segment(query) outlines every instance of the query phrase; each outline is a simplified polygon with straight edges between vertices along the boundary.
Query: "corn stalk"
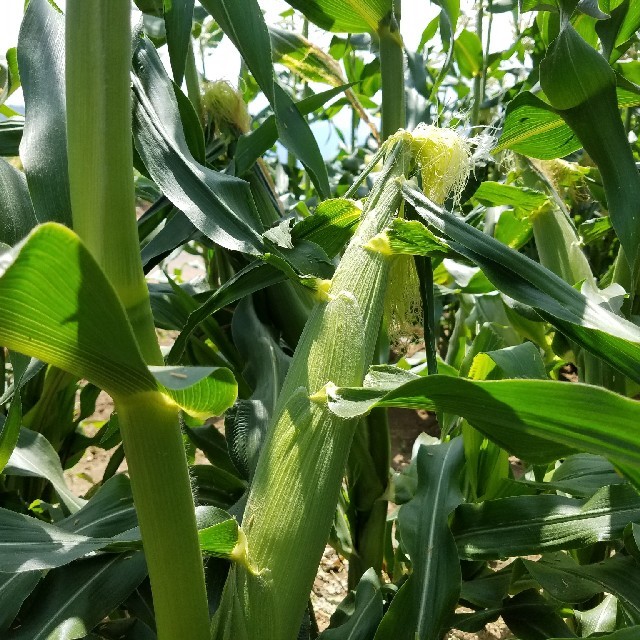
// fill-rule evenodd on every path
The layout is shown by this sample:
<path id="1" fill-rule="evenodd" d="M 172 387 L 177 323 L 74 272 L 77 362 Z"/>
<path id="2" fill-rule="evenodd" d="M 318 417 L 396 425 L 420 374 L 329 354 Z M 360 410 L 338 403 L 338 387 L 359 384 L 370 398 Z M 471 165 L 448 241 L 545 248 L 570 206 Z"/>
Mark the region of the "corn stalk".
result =
<path id="1" fill-rule="evenodd" d="M 68 0 L 66 15 L 66 86 L 69 177 L 74 229 L 86 244 L 113 285 L 126 311 L 144 359 L 149 365 L 163 365 L 163 360 L 157 341 L 140 257 L 135 212 L 131 134 L 131 107 L 129 74 L 131 58 L 130 0 Z M 131 478 L 132 487 L 152 588 L 159 640 L 209 640 L 208 607 L 187 463 L 179 423 L 178 409 L 159 392 L 151 391 L 114 396 Z"/>

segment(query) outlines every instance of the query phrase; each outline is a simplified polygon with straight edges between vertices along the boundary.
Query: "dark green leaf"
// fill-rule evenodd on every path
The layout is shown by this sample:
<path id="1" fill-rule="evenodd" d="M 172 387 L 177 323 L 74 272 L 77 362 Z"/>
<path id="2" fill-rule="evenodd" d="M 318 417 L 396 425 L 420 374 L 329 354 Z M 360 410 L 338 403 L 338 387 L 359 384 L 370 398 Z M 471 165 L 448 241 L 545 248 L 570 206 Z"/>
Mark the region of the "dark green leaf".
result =
<path id="1" fill-rule="evenodd" d="M 239 303 L 233 316 L 232 331 L 235 344 L 247 364 L 242 375 L 254 390 L 250 398 L 239 400 L 227 414 L 225 420 L 225 429 L 229 444 L 229 450 L 236 466 L 246 478 L 251 478 L 254 472 L 261 446 L 269 425 L 281 387 L 289 367 L 290 358 L 284 354 L 270 328 L 261 322 L 255 312 L 251 297 L 246 297 Z"/>
<path id="2" fill-rule="evenodd" d="M 637 426 L 640 415 L 640 403 L 594 386 L 551 381 L 524 380 L 474 381 L 453 377 L 436 375 L 412 380 L 388 392 L 366 386 L 360 389 L 338 388 L 332 392 L 329 406 L 334 413 L 345 418 L 364 414 L 375 406 L 388 406 L 445 411 L 462 417 L 503 448 L 530 462 L 545 464 L 580 450 L 605 456 L 617 465 L 629 465 L 625 471 L 636 486 L 640 488 L 640 432 Z M 405 382 L 407 373 L 403 372 L 398 378 Z M 599 411 L 594 414 L 593 407 L 597 404 Z"/>
<path id="3" fill-rule="evenodd" d="M 349 594 L 345 600 L 340 604 L 338 609 L 331 619 L 331 628 L 327 629 L 319 636 L 319 640 L 368 640 L 374 635 L 383 614 L 383 603 L 379 580 L 373 568 L 369 568 L 363 575 L 359 582 L 354 595 Z"/>
<path id="4" fill-rule="evenodd" d="M 401 542 L 411 559 L 412 573 L 394 598 L 375 635 L 376 640 L 397 639 L 407 639 L 436 640 L 441 637 L 458 601 L 461 584 L 460 566 L 454 540 L 448 525 L 448 516 L 463 499 L 459 486 L 459 474 L 464 456 L 462 439 L 458 438 L 448 443 L 432 446 L 421 446 L 417 455 L 418 487 L 412 500 L 400 508 L 398 519 Z"/>
<path id="5" fill-rule="evenodd" d="M 196 228 L 217 243 L 227 248 L 253 254 L 261 253 L 262 242 L 259 233 L 259 221 L 248 183 L 237 178 L 216 172 L 199 164 L 190 153 L 181 126 L 178 109 L 172 85 L 154 48 L 147 39 L 139 39 L 134 55 L 134 137 L 137 149 L 152 177 L 171 201 L 186 215 Z"/>
<path id="6" fill-rule="evenodd" d="M 533 554 L 556 550 L 581 548 L 602 541 L 618 540 L 629 522 L 640 519 L 640 497 L 630 485 L 614 485 L 600 489 L 591 499 L 585 501 L 554 495 L 521 496 L 462 505 L 456 511 L 452 528 L 461 558 L 469 559 L 494 559 Z"/>
<path id="7" fill-rule="evenodd" d="M 3 472 L 7 475 L 12 475 L 43 478 L 51 483 L 70 513 L 76 512 L 87 502 L 74 495 L 67 487 L 58 455 L 45 437 L 36 432 L 22 428 L 19 435 L 17 444 Z"/>
<path id="8" fill-rule="evenodd" d="M 132 554 L 110 555 L 80 560 L 68 566 L 52 570 L 40 584 L 36 595 L 38 605 L 19 629 L 7 636 L 7 640 L 49 640 L 56 637 L 71 640 L 85 638 L 94 627 L 137 588 L 147 574 L 146 564 L 142 552 Z"/>
<path id="9" fill-rule="evenodd" d="M 45 0 L 32 0 L 28 5 L 21 26 L 18 47 L 18 59 L 25 102 L 26 118 L 20 149 L 20 154 L 38 222 L 57 221 L 70 226 L 72 221 L 68 179 L 66 143 L 66 118 L 64 72 L 65 67 L 64 58 L 64 17 Z"/>
<path id="10" fill-rule="evenodd" d="M 190 44 L 194 5 L 194 0 L 163 0 L 163 12 L 167 38 L 167 43 L 174 80 L 178 86 L 182 85 L 186 61 Z"/>
<path id="11" fill-rule="evenodd" d="M 12 246 L 26 235 L 37 223 L 24 174 L 16 169 L 0 157 L 0 242 Z"/>
<path id="12" fill-rule="evenodd" d="M 554 274 L 537 263 L 460 220 L 450 213 L 430 202 L 419 192 L 406 183 L 403 187 L 404 195 L 426 221 L 440 232 L 455 240 L 454 249 L 480 266 L 488 278 L 504 293 L 521 303 L 534 308 L 538 314 L 558 328 L 563 333 L 606 361 L 636 381 L 640 382 L 640 331 L 637 326 L 616 315 L 580 293 Z"/>

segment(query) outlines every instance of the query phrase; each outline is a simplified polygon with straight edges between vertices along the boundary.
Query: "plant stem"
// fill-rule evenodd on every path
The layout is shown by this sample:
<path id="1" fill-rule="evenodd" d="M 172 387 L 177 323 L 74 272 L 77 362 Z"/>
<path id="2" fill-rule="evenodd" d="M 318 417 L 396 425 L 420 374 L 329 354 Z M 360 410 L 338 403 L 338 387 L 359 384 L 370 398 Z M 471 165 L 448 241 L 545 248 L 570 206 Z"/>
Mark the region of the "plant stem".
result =
<path id="1" fill-rule="evenodd" d="M 475 127 L 479 122 L 479 114 L 480 106 L 484 99 L 483 72 L 474 77 L 473 103 L 471 118 L 471 122 Z M 476 33 L 481 43 L 483 42 L 483 21 L 484 17 L 483 0 L 478 0 L 478 7 L 476 15 Z"/>
<path id="2" fill-rule="evenodd" d="M 378 30 L 380 45 L 380 54 L 382 101 L 382 136 L 384 141 L 399 129 L 404 128 L 406 123 L 404 77 L 404 59 L 403 44 L 399 28 L 400 0 L 395 0 L 394 9 L 380 26 Z"/>
<path id="3" fill-rule="evenodd" d="M 169 405 L 158 392 L 149 392 L 115 399 L 126 456 L 128 462 L 134 499 L 150 578 L 159 640 L 175 640 L 182 638 L 193 640 L 209 640 L 209 619 L 202 560 L 199 545 L 190 481 L 177 408 Z"/>
<path id="4" fill-rule="evenodd" d="M 131 110 L 129 73 L 131 57 L 130 22 L 130 3 L 124 0 L 69 0 L 66 21 L 66 77 L 68 162 L 74 230 L 83 240 L 105 272 L 123 303 L 146 362 L 162 365 L 162 357 L 156 338 L 141 262 L 135 212 L 135 198 L 132 165 Z"/>
<path id="5" fill-rule="evenodd" d="M 156 337 L 146 284 L 142 270 L 135 213 L 129 75 L 131 57 L 130 0 L 68 0 L 66 7 L 66 65 L 67 133 L 70 187 L 74 226 L 112 283 L 126 310 L 145 361 L 150 364 L 164 364 Z M 168 405 L 160 392 L 152 391 L 114 398 L 130 473 L 133 492 L 152 588 L 159 640 L 209 640 L 209 619 L 203 569 L 197 534 L 194 507 L 177 408 Z"/>

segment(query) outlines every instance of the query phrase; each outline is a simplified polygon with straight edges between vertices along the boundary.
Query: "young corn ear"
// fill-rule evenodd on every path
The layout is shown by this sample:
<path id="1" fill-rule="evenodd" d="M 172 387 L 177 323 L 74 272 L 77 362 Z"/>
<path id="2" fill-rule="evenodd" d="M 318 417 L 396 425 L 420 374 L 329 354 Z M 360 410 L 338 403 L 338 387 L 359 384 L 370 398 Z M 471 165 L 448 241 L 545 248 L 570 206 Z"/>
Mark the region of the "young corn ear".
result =
<path id="1" fill-rule="evenodd" d="M 357 421 L 341 419 L 330 413 L 326 403 L 326 389 L 333 385 L 360 385 L 372 359 L 381 323 L 390 265 L 390 258 L 368 244 L 388 226 L 398 211 L 401 201 L 401 181 L 416 167 L 411 133 L 402 132 L 387 142 L 387 159 L 363 211 L 363 218 L 332 279 L 326 299 L 315 306 L 300 340 L 274 412 L 271 426 L 261 453 L 249 495 L 243 521 L 252 571 L 236 564 L 230 570 L 219 609 L 213 621 L 213 637 L 217 640 L 288 640 L 296 637 L 319 562 L 328 536 L 349 451 Z"/>
<path id="2" fill-rule="evenodd" d="M 396 134 L 396 138 L 405 140 L 410 148 L 413 159 L 420 169 L 423 193 L 429 198 L 441 206 L 450 195 L 458 203 L 467 180 L 471 166 L 469 144 L 453 130 L 421 124 L 411 133 L 402 130 Z M 385 312 L 390 340 L 396 349 L 402 350 L 407 344 L 422 338 L 418 330 L 423 324 L 424 319 L 420 293 L 420 284 L 413 257 L 409 255 L 394 255 L 392 262 L 390 279 L 395 285 L 388 289 L 385 304 Z M 385 246 L 385 236 L 378 236 L 370 245 L 375 246 L 377 241 L 382 251 L 394 252 L 389 246 Z"/>

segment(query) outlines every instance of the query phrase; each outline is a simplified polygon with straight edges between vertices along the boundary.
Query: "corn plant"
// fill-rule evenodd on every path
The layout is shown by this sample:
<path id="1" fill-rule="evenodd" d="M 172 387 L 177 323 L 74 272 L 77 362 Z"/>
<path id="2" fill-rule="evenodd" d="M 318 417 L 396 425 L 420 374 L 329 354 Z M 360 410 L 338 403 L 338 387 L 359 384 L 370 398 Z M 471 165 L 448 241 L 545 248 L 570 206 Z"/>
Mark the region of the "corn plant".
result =
<path id="1" fill-rule="evenodd" d="M 28 1 L 17 43 L 0 68 L 0 216 L 0 342 L 2 346 L 0 467 L 0 636 L 15 640 L 39 638 L 292 640 L 296 638 L 442 640 L 457 630 L 476 634 L 497 618 L 520 640 L 596 637 L 626 640 L 640 635 L 640 457 L 639 190 L 636 106 L 640 104 L 637 54 L 640 13 L 633 1 L 479 2 L 470 17 L 454 2 L 442 2 L 414 52 L 404 46 L 401 1 L 292 0 L 280 23 L 268 25 L 256 0 L 134 0 L 144 19 L 132 27 L 131 0 L 68 0 L 62 10 L 47 0 Z M 348 562 L 348 592 L 328 622 L 318 620 L 309 595 L 327 543 Z M 391 469 L 394 414 L 387 410 L 430 411 L 437 428 L 418 437 L 407 465 Z M 91 447 L 111 451 L 102 477 L 81 497 L 69 488 L 65 475 Z M 239 91 L 211 76 L 204 60 L 226 37 L 242 56 Z M 325 162 L 311 124 L 331 121 L 345 109 L 351 124 L 334 159 Z M 182 251 L 197 255 L 206 274 L 200 282 L 182 282 L 170 259 Z M 94 435 L 84 429 L 104 391 L 114 409 Z M 512 40 L 496 53 L 496 25 L 510 13 L 515 29 Z M 26 98 L 24 118 L 6 103 L 20 85 Z M 166 269 L 164 283 L 144 277 L 157 267 Z M 332 34 L 328 52 L 313 41 Z M 247 110 L 259 95 L 267 108 Z M 358 145 L 360 121 L 369 138 Z"/>

